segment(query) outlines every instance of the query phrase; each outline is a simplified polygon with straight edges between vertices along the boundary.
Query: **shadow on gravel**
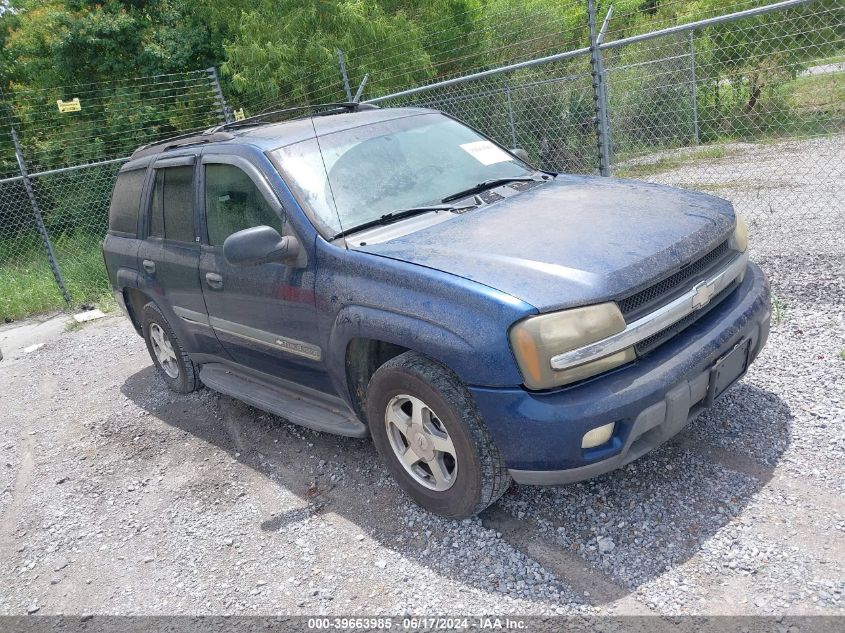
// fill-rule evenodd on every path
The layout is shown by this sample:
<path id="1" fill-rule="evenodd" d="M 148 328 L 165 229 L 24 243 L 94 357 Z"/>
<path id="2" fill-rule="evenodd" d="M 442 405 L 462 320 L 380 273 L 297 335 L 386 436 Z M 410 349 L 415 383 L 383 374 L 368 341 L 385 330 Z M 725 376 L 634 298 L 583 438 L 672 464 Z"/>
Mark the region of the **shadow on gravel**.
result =
<path id="1" fill-rule="evenodd" d="M 556 488 L 513 487 L 500 503 L 503 511 L 488 510 L 485 524 L 511 535 L 516 546 L 535 550 L 534 558 L 558 574 L 579 576 L 595 602 L 610 602 L 661 576 L 700 552 L 718 566 L 731 564 L 730 544 L 717 551 L 708 550 L 709 541 L 748 506 L 773 475 L 775 467 L 790 443 L 791 411 L 777 394 L 741 382 L 672 440 L 624 468 L 589 481 Z M 586 575 L 578 570 L 585 561 L 589 565 Z"/>
<path id="2" fill-rule="evenodd" d="M 501 533 L 503 540 L 550 571 L 588 603 L 603 604 L 621 599 L 702 551 L 713 536 L 743 510 L 771 477 L 777 461 L 789 443 L 791 411 L 776 394 L 741 383 L 673 440 L 625 468 L 589 481 L 556 488 L 513 486 L 502 500 L 481 515 L 482 524 Z M 308 431 L 207 389 L 184 397 L 168 393 L 151 366 L 129 377 L 120 390 L 130 399 L 159 420 L 217 447 L 278 485 L 299 496 L 306 506 L 266 516 L 256 529 L 271 534 L 322 512 L 332 512 L 355 524 L 382 544 L 429 568 L 491 592 L 510 593 L 492 574 L 495 562 L 480 549 L 476 556 L 485 573 L 463 573 L 442 560 L 438 539 L 467 540 L 462 546 L 474 549 L 474 541 L 461 535 L 460 524 L 415 511 L 396 485 L 389 481 L 369 440 L 357 440 Z M 405 518 L 411 512 L 433 532 L 429 539 L 409 537 Z"/>

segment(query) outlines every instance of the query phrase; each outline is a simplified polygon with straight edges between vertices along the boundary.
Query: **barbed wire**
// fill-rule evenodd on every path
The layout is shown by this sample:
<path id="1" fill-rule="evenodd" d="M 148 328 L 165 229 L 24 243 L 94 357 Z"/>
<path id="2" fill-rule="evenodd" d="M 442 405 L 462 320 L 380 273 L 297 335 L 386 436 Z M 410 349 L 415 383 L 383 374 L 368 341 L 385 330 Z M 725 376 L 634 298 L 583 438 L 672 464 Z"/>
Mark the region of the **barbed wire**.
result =
<path id="1" fill-rule="evenodd" d="M 455 27 L 432 31 L 437 25 L 447 23 L 456 24 L 458 16 L 465 17 L 471 12 L 478 13 L 478 17 L 471 21 L 472 26 L 471 31 L 476 34 L 482 34 L 497 31 L 502 31 L 507 25 L 519 22 L 526 22 L 526 29 L 536 28 L 536 24 L 531 24 L 530 20 L 526 20 L 524 9 L 541 6 L 537 3 L 527 5 L 519 8 L 523 11 L 516 12 L 511 8 L 495 11 L 488 8 L 477 11 L 470 9 L 454 13 L 439 20 L 427 23 L 425 36 L 430 48 L 438 48 L 442 45 L 460 39 L 460 35 L 444 40 L 434 40 L 433 38 L 443 33 L 452 32 Z M 360 46 L 351 48 L 344 53 L 353 57 L 359 52 L 365 49 L 370 53 L 374 50 L 382 56 L 396 48 L 401 48 L 402 44 L 398 43 L 387 47 Z M 585 11 L 585 3 L 575 0 L 570 0 L 567 6 Z M 510 20 L 498 21 L 497 19 L 504 15 L 514 15 Z M 556 4 L 556 10 L 562 10 L 562 4 Z"/>
<path id="2" fill-rule="evenodd" d="M 52 169 L 126 156 L 138 146 L 180 133 L 200 130 L 219 122 L 221 104 L 215 92 L 210 73 L 206 70 L 66 86 L 35 88 L 18 88 L 4 95 L 5 130 L 0 131 L 0 139 L 8 137 L 7 129 L 14 125 L 21 138 L 24 156 L 34 170 Z M 8 173 L 14 156 L 9 144 L 0 140 L 0 168 Z M 76 110 L 62 113 L 57 101 L 70 102 L 79 99 Z"/>
<path id="3" fill-rule="evenodd" d="M 479 56 L 494 60 L 497 65 L 505 65 L 572 48 L 576 42 L 586 42 L 586 3 L 576 1 L 552 8 L 534 2 L 516 15 L 512 9 L 506 8 L 495 11 L 485 8 L 460 12 L 461 17 L 475 14 L 468 22 L 474 36 L 469 42 L 454 28 L 438 28 L 453 21 L 448 16 L 427 25 L 430 30 L 426 32 L 426 50 L 433 51 L 443 49 L 450 43 L 458 43 L 443 54 L 441 60 L 433 62 L 430 66 L 433 76 L 427 84 L 471 74 L 490 67 L 489 61 L 475 65 L 466 63 Z M 606 40 L 632 35 L 706 18 L 767 4 L 766 0 L 739 0 L 710 7 L 678 0 L 655 1 L 653 12 L 641 5 L 636 9 L 616 12 L 609 24 Z M 356 60 L 361 52 L 368 58 L 389 59 L 393 51 L 401 48 L 402 42 L 381 46 L 371 43 L 366 46 L 352 47 L 344 52 L 351 75 L 363 76 L 363 72 L 356 71 Z M 378 70 L 378 77 L 370 76 L 368 95 L 379 96 L 385 92 L 379 86 L 396 86 L 395 80 L 403 76 L 404 63 L 400 62 Z M 338 93 L 340 85 L 320 86 L 304 94 L 303 99 L 310 102 L 319 101 L 321 97 Z M 532 18 L 538 15 L 548 18 L 543 23 L 544 34 L 527 38 L 522 36 L 538 29 Z M 580 23 L 566 29 L 554 29 L 559 25 L 580 17 Z M 538 46 L 526 49 L 532 42 L 545 41 L 556 41 L 555 45 Z M 487 34 L 515 41 L 483 41 Z M 459 70 L 447 73 L 439 71 L 454 65 L 462 66 Z M 515 31 L 507 27 L 520 22 L 523 26 Z M 548 20 L 550 11 L 556 12 L 557 17 Z M 306 70 L 306 74 L 320 66 L 314 65 Z M 484 48 L 480 51 L 472 51 L 480 45 Z M 603 18 L 606 8 L 599 13 Z M 438 39 L 444 33 L 449 36 Z M 649 20 L 642 17 L 653 15 Z"/>
<path id="4" fill-rule="evenodd" d="M 772 4 L 771 0 L 736 0 L 730 3 L 709 4 L 691 3 L 685 0 L 654 0 L 649 3 L 643 3 L 654 7 L 654 10 L 640 7 L 629 11 L 615 11 L 608 25 L 605 41 L 609 41 L 624 37 L 631 36 L 667 28 L 681 24 L 720 16 L 752 8 Z"/>
<path id="5" fill-rule="evenodd" d="M 432 83 L 439 81 L 473 73 L 482 68 L 489 67 L 489 63 L 483 65 L 465 68 L 458 72 L 452 73 L 436 73 L 437 68 L 465 61 L 476 57 L 478 53 L 454 57 L 432 64 L 436 78 Z M 540 56 L 550 51 L 558 52 L 565 49 L 562 44 L 554 47 L 537 47 L 522 51 L 519 55 L 507 56 L 502 63 L 509 64 Z M 510 43 L 494 49 L 497 56 L 503 52 L 541 40 L 547 40 L 565 35 L 568 31 L 561 31 Z M 396 76 L 389 72 L 399 66 L 395 66 L 379 71 L 385 74 L 384 84 Z M 585 27 L 572 28 L 569 32 L 587 32 Z M 533 30 L 529 27 L 522 32 Z"/>
<path id="6" fill-rule="evenodd" d="M 429 65 L 437 80 L 470 73 L 480 68 L 489 66 L 489 62 L 464 68 L 456 73 L 440 73 L 438 69 L 469 60 L 479 55 L 496 56 L 496 63 L 509 63 L 516 59 L 527 59 L 550 50 L 557 51 L 579 38 L 583 40 L 586 34 L 586 21 L 568 29 L 561 29 L 532 38 L 519 38 L 524 34 L 536 31 L 536 23 L 527 16 L 523 6 L 519 12 L 506 9 L 481 13 L 470 25 L 474 36 L 473 41 L 462 43 L 446 51 L 444 58 Z M 390 53 L 402 47 L 402 42 L 383 46 L 372 45 L 353 47 L 343 51 L 351 75 L 363 76 L 365 66 L 358 70 L 358 54 L 366 51 L 365 57 L 386 59 L 391 57 Z M 393 85 L 394 80 L 402 76 L 403 72 L 395 72 L 405 67 L 403 62 L 378 69 L 378 75 L 371 74 L 368 93 L 375 94 L 373 89 L 380 85 Z M 333 95 L 342 95 L 342 85 L 339 81 L 310 90 L 301 95 L 302 100 L 311 103 L 334 99 Z M 452 42 L 462 42 L 466 39 L 460 34 L 437 40 L 436 35 L 454 32 L 454 27 L 431 31 L 425 31 L 426 50 L 436 50 Z M 555 12 L 578 10 L 578 14 L 563 15 L 545 24 L 546 31 L 558 24 L 563 24 L 585 12 L 585 2 L 571 1 L 563 7 L 555 4 Z M 261 106 L 278 102 L 278 97 L 267 97 L 261 102 L 257 102 L 248 94 L 237 95 L 238 104 L 260 111 Z M 520 55 L 502 58 L 503 53 L 540 40 L 556 40 L 556 46 L 536 47 L 521 51 Z M 497 34 L 517 41 L 497 45 L 495 41 L 483 42 L 484 35 Z M 301 75 L 308 75 L 323 68 L 320 64 L 314 64 L 298 69 Z M 533 15 L 548 15 L 548 7 L 540 3 L 533 3 L 528 8 L 538 9 Z M 456 18 L 447 17 L 428 24 L 429 29 L 451 22 Z M 485 49 L 462 56 L 460 52 L 475 47 L 480 43 L 486 44 Z M 515 31 L 506 27 L 512 24 L 522 24 L 521 28 Z M 498 20 L 502 16 L 509 16 L 504 20 Z M 467 15 L 467 10 L 458 15 Z"/>

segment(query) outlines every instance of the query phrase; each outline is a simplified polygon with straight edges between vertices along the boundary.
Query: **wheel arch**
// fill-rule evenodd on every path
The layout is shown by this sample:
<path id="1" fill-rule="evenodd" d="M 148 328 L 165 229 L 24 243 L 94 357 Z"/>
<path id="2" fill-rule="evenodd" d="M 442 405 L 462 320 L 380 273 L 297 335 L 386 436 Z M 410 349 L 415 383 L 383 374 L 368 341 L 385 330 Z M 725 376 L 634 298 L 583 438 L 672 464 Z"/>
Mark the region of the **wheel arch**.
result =
<path id="1" fill-rule="evenodd" d="M 372 376 L 377 369 L 393 358 L 408 351 L 408 348 L 375 338 L 356 337 L 349 340 L 346 347 L 345 363 L 346 389 L 355 412 L 361 420 L 366 422 L 366 389 Z"/>
<path id="2" fill-rule="evenodd" d="M 456 334 L 437 324 L 415 317 L 362 306 L 347 306 L 337 317 L 330 341 L 330 352 L 334 358 L 343 359 L 342 363 L 333 363 L 332 377 L 338 389 L 362 420 L 367 423 L 365 401 L 367 384 L 377 369 L 393 358 L 407 351 L 414 351 L 448 367 L 464 380 L 461 369 L 465 369 L 466 359 L 471 357 L 472 348 L 469 343 Z"/>

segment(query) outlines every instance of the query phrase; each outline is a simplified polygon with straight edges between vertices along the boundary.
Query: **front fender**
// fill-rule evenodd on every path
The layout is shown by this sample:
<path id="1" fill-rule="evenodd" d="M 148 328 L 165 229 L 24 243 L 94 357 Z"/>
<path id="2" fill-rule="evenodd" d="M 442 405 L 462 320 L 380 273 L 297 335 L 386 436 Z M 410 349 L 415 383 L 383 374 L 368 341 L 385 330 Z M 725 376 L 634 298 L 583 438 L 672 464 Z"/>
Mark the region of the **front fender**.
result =
<path id="1" fill-rule="evenodd" d="M 329 357 L 339 361 L 330 364 L 330 376 L 339 393 L 350 405 L 354 406 L 346 372 L 345 360 L 348 346 L 353 339 L 360 338 L 376 340 L 410 349 L 425 355 L 449 367 L 465 380 L 477 373 L 472 366 L 473 359 L 477 358 L 470 343 L 457 334 L 442 326 L 419 317 L 358 305 L 347 305 L 338 313 L 329 341 Z"/>
<path id="2" fill-rule="evenodd" d="M 509 386 L 521 384 L 522 378 L 511 351 L 507 335 L 510 325 L 529 314 L 536 313 L 535 308 L 511 296 L 473 281 L 399 260 L 336 247 L 317 240 L 318 268 L 316 292 L 328 370 L 337 391 L 345 397 L 349 396 L 346 372 L 346 353 L 350 341 L 357 338 L 379 341 L 416 351 L 446 365 L 468 385 Z"/>

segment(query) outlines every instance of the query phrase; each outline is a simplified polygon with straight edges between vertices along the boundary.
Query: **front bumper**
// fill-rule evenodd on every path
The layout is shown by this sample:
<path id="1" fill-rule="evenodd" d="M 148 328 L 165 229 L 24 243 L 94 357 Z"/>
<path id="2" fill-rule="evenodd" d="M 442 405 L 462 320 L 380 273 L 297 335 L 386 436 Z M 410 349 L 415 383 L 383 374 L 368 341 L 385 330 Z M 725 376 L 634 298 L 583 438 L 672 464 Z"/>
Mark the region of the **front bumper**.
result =
<path id="1" fill-rule="evenodd" d="M 569 483 L 593 477 L 627 464 L 671 438 L 706 407 L 711 368 L 717 360 L 741 341 L 750 340 L 748 363 L 754 360 L 767 340 L 771 313 L 769 285 L 759 267 L 750 262 L 743 282 L 715 308 L 682 332 L 641 359 L 618 369 L 575 385 L 550 392 L 531 392 L 521 388 L 470 387 L 472 394 L 515 481 L 519 483 L 544 485 Z M 587 431 L 610 422 L 616 422 L 613 438 L 607 443 L 594 449 L 581 449 L 581 439 Z"/>

